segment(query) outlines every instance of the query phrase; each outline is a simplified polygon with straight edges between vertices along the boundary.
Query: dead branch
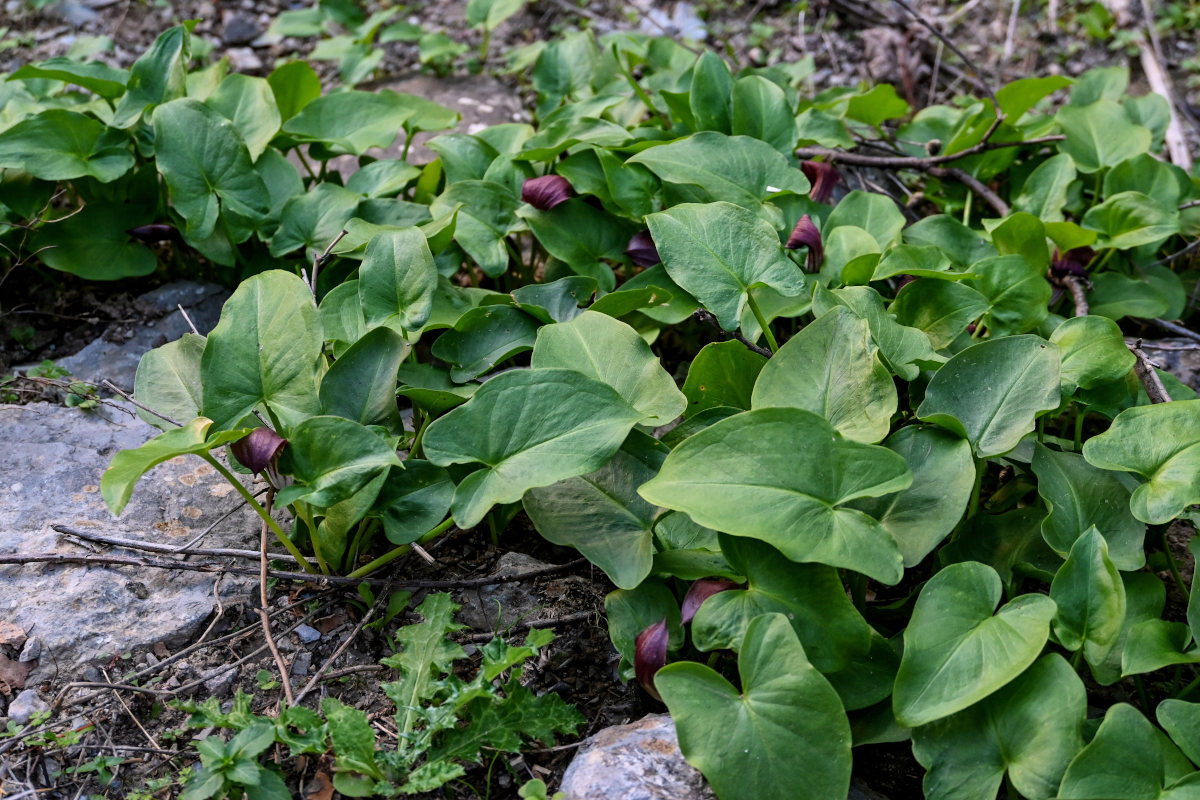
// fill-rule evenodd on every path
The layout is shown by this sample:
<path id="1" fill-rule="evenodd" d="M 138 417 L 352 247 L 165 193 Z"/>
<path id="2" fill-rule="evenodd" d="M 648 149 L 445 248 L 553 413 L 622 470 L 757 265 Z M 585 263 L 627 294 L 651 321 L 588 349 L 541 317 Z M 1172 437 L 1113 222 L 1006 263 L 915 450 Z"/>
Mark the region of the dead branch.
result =
<path id="1" fill-rule="evenodd" d="M 66 564 L 70 563 L 162 569 L 171 569 L 217 574 L 219 573 L 258 576 L 260 570 L 225 565 L 211 562 L 190 562 L 127 556 L 93 555 L 58 553 L 33 553 L 29 554 L 0 554 L 0 565 L 25 565 L 39 563 Z M 396 588 L 425 589 L 437 590 L 479 587 L 526 580 L 567 571 L 586 563 L 586 559 L 580 558 L 564 564 L 531 570 L 511 576 L 497 576 L 456 580 L 412 580 L 395 583 Z M 355 578 L 299 572 L 268 570 L 267 576 L 283 580 L 291 580 L 327 586 L 357 586 L 364 583 L 374 587 L 390 586 L 393 581 L 371 578 Z"/>
<path id="2" fill-rule="evenodd" d="M 1089 304 L 1086 295 L 1084 284 L 1082 279 L 1073 275 L 1063 277 L 1062 281 L 1072 295 L 1075 307 L 1075 316 L 1086 316 L 1089 312 Z"/>
<path id="3" fill-rule="evenodd" d="M 725 331 L 720 325 L 715 315 L 705 309 L 699 309 L 693 313 L 693 317 L 699 321 L 714 326 L 723 333 L 735 339 L 752 351 L 767 358 L 772 356 L 771 351 L 752 342 L 738 331 L 732 332 Z"/>
<path id="4" fill-rule="evenodd" d="M 799 159 L 824 158 L 832 162 L 860 166 L 875 167 L 883 169 L 914 169 L 924 171 L 936 166 L 992 150 L 1030 145 L 1038 145 L 1062 141 L 1066 137 L 1062 135 L 1051 135 L 1022 141 L 1002 142 L 992 142 L 989 137 L 1004 119 L 996 118 L 982 140 L 976 144 L 955 153 L 926 156 L 873 156 L 842 150 L 820 147 L 810 147 L 798 148 L 795 152 Z"/>
<path id="5" fill-rule="evenodd" d="M 1007 203 L 988 187 L 976 178 L 963 170 L 958 168 L 947 168 L 935 167 L 928 170 L 929 175 L 940 178 L 950 178 L 962 183 L 987 203 L 995 211 L 1002 217 L 1009 215 L 1010 209 Z"/>
<path id="6" fill-rule="evenodd" d="M 1156 404 L 1172 401 L 1155 369 L 1156 365 L 1141 348 L 1142 343 L 1140 339 L 1134 344 L 1128 346 L 1130 351 L 1136 356 L 1136 362 L 1134 368 L 1136 373 L 1152 403 Z"/>
<path id="7" fill-rule="evenodd" d="M 261 554 L 256 551 L 232 548 L 210 548 L 178 547 L 151 543 L 145 541 L 109 536 L 77 528 L 57 524 L 51 526 L 53 530 L 62 534 L 104 544 L 148 552 L 217 557 L 232 557 L 258 560 Z M 295 558 L 288 553 L 267 553 L 269 559 L 295 563 Z"/>
<path id="8" fill-rule="evenodd" d="M 1147 321 L 1163 330 L 1176 335 L 1200 342 L 1200 334 L 1197 333 L 1181 325 L 1165 320 L 1154 318 Z"/>

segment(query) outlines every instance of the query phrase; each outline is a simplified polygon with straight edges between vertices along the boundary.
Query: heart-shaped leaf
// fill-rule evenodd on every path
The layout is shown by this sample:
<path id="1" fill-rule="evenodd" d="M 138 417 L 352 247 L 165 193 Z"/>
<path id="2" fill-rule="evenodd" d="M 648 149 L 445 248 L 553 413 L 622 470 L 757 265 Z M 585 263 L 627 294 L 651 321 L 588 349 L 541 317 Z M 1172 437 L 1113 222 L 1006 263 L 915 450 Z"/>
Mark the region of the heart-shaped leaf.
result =
<path id="1" fill-rule="evenodd" d="M 912 425 L 899 429 L 883 445 L 904 457 L 914 477 L 910 487 L 894 494 L 854 501 L 851 505 L 877 519 L 896 539 L 906 567 L 912 567 L 919 563 L 953 530 L 967 508 L 975 477 L 975 465 L 968 442 L 935 427 Z"/>
<path id="2" fill-rule="evenodd" d="M 1126 615 L 1126 596 L 1119 572 L 1109 557 L 1107 543 L 1094 525 L 1075 541 L 1065 562 L 1055 576 L 1049 594 L 1059 608 L 1051 626 L 1058 641 L 1068 650 L 1073 652 L 1082 648 L 1089 664 L 1101 663 L 1118 638 Z"/>
<path id="3" fill-rule="evenodd" d="M 823 563 L 855 570 L 886 583 L 895 583 L 902 575 L 902 559 L 894 538 L 874 518 L 844 505 L 853 499 L 882 495 L 909 487 L 912 478 L 902 457 L 883 448 L 843 440 L 822 417 L 796 408 L 770 408 L 741 413 L 703 429 L 675 448 L 656 477 L 640 488 L 640 494 L 654 504 L 688 513 L 699 525 L 768 542 L 794 561 Z"/>
<path id="4" fill-rule="evenodd" d="M 1130 507 L 1134 517 L 1149 524 L 1163 524 L 1171 521 L 1193 503 L 1200 502 L 1200 400 L 1187 400 L 1130 408 L 1120 413 L 1106 432 L 1088 440 L 1083 449 L 1083 455 L 1091 465 L 1107 469 L 1137 473 L 1148 480 L 1133 492 Z"/>
<path id="5" fill-rule="evenodd" d="M 1116 800 L 1139 800 L 1143 798 L 1177 798 L 1183 800 L 1195 796 L 1200 787 L 1194 779 L 1188 782 L 1192 788 L 1176 792 L 1164 791 L 1193 772 L 1192 766 L 1175 745 L 1134 707 L 1119 702 L 1109 708 L 1093 739 L 1070 763 L 1056 795 L 1063 800 L 1101 798 Z"/>
<path id="6" fill-rule="evenodd" d="M 899 323 L 884 307 L 883 299 L 876 290 L 870 287 L 855 286 L 829 291 L 819 286 L 814 287 L 813 310 L 815 316 L 821 316 L 834 305 L 844 305 L 869 322 L 872 340 L 879 349 L 880 358 L 895 374 L 910 381 L 917 377 L 922 366 L 929 368 L 945 363 L 946 358 L 936 353 L 931 346 L 930 339 L 923 331 Z"/>
<path id="7" fill-rule="evenodd" d="M 887 435 L 898 400 L 892 376 L 878 358 L 878 348 L 872 343 L 869 322 L 844 306 L 835 306 L 787 342 L 763 368 L 755 385 L 752 400 L 753 408 L 784 407 L 801 408 L 823 416 L 839 433 L 854 441 L 876 443 Z"/>
<path id="8" fill-rule="evenodd" d="M 714 131 L 702 131 L 682 139 L 648 148 L 628 160 L 625 164 L 642 164 L 666 182 L 698 186 L 714 201 L 727 201 L 749 209 L 757 209 L 767 195 L 784 190 L 804 195 L 810 188 L 809 181 L 799 169 L 791 165 L 781 153 L 765 142 L 745 136 L 730 136 Z M 655 234 L 655 242 L 662 248 Z"/>
<path id="9" fill-rule="evenodd" d="M 797 144 L 798 134 L 794 111 L 781 87 L 760 75 L 748 75 L 737 79 L 733 84 L 731 102 L 730 132 L 735 135 L 743 135 L 766 142 L 781 152 L 790 156 Z"/>
<path id="10" fill-rule="evenodd" d="M 363 425 L 382 425 L 395 434 L 400 434 L 403 427 L 396 402 L 397 372 L 412 348 L 401 336 L 390 329 L 381 327 L 370 331 L 343 353 L 321 379 L 319 395 L 324 413 L 353 420 Z"/>
<path id="11" fill-rule="evenodd" d="M 467 403 L 447 413 L 427 428 L 423 444 L 427 459 L 441 466 L 458 463 L 482 463 L 484 467 L 463 479 L 456 489 L 453 507 L 455 522 L 464 529 L 478 524 L 493 504 L 517 502 L 527 490 L 596 471 L 613 455 L 642 415 L 626 403 L 615 390 L 580 373 L 561 369 L 523 369 L 503 373 L 486 382 Z"/>
<path id="12" fill-rule="evenodd" d="M 654 681 L 672 715 L 684 756 L 706 776 L 719 796 L 728 800 L 790 800 L 795 797 L 794 777 L 804 775 L 805 796 L 814 800 L 840 800 L 848 795 L 851 765 L 851 731 L 839 698 L 826 679 L 810 664 L 798 639 L 783 614 L 758 616 L 749 626 L 738 658 L 741 692 L 712 669 L 689 661 L 668 665 L 659 671 Z M 713 718 L 723 720 L 721 725 L 713 725 Z"/>
<path id="13" fill-rule="evenodd" d="M 511 306 L 490 305 L 472 309 L 459 318 L 452 329 L 442 334 L 432 346 L 432 355 L 452 365 L 451 378 L 460 383 L 471 380 L 491 370 L 496 364 L 521 352 L 531 349 L 536 340 L 538 325 L 534 318 Z"/>
<path id="14" fill-rule="evenodd" d="M 974 561 L 949 565 L 934 576 L 921 590 L 904 636 L 904 648 L 893 697 L 893 708 L 899 723 L 913 728 L 959 712 L 1000 689 L 1022 673 L 1039 655 L 1049 635 L 1049 624 L 1055 613 L 1055 603 L 1045 595 L 1029 594 L 1015 598 L 993 614 L 1001 598 L 1001 580 L 992 568 Z"/>
<path id="15" fill-rule="evenodd" d="M 1041 412 L 1057 408 L 1060 402 L 1060 357 L 1056 346 L 1037 336 L 1027 335 L 991 339 L 969 347 L 956 355 L 935 374 L 917 411 L 920 419 L 938 424 L 966 438 L 979 458 L 1002 454 L 1014 448 L 1023 436 L 1033 430 L 1035 419 Z"/>
<path id="16" fill-rule="evenodd" d="M 908 284 L 902 288 L 889 308 L 900 324 L 924 331 L 935 349 L 944 349 L 964 332 L 968 324 L 982 316 L 989 308 L 989 300 L 977 290 L 966 284 L 934 279 L 919 279 Z"/>
<path id="17" fill-rule="evenodd" d="M 690 417 L 711 408 L 723 406 L 746 410 L 751 407 L 751 397 L 756 379 L 767 361 L 765 357 L 748 349 L 738 341 L 714 342 L 704 346 L 692 361 L 682 390 L 688 402 L 684 415 Z"/>
<path id="18" fill-rule="evenodd" d="M 172 203 L 187 222 L 187 235 L 196 239 L 205 239 L 213 234 L 223 213 L 231 212 L 251 222 L 262 220 L 269 210 L 267 189 L 253 166 L 250 153 L 231 122 L 215 110 L 192 99 L 182 98 L 157 107 L 153 116 L 156 147 L 156 165 L 170 189 Z"/>
<path id="19" fill-rule="evenodd" d="M 395 545 L 403 545 L 415 541 L 439 524 L 450 509 L 455 487 L 448 471 L 423 460 L 410 458 L 405 461 L 403 469 L 391 468 L 376 498 L 374 512 L 381 517 L 387 539 Z"/>
<path id="20" fill-rule="evenodd" d="M 1071 760 L 1083 747 L 1082 727 L 1086 717 L 1087 695 L 1081 680 L 1060 656 L 1050 654 L 1040 659 L 1013 682 L 978 703 L 959 713 L 913 729 L 913 754 L 928 771 L 923 782 L 927 800 L 957 800 L 961 798 L 995 798 L 1006 772 L 1013 786 L 1023 797 L 1044 800 L 1055 796 L 1060 781 Z"/>
<path id="21" fill-rule="evenodd" d="M 874 239 L 881 250 L 896 242 L 905 223 L 905 217 L 893 201 L 884 195 L 865 191 L 855 190 L 846 195 L 833 210 L 825 221 L 822 231 L 831 232 L 841 226 L 855 226 L 867 231 Z"/>
<path id="22" fill-rule="evenodd" d="M 1200 765 L 1200 703 L 1193 703 L 1175 699 L 1168 699 L 1161 702 L 1156 709 L 1156 718 L 1176 746 L 1195 764 Z"/>
<path id="23" fill-rule="evenodd" d="M 33 64 L 28 64 L 19 68 L 9 76 L 9 80 L 45 79 L 62 81 L 79 86 L 109 100 L 117 98 L 125 92 L 130 73 L 126 70 L 114 68 L 99 61 L 80 62 L 67 57 L 57 57 Z"/>
<path id="24" fill-rule="evenodd" d="M 373 147 L 386 148 L 392 144 L 402 127 L 417 111 L 416 105 L 405 95 L 388 90 L 377 92 L 345 91 L 329 94 L 312 100 L 283 125 L 283 132 L 299 141 L 319 143 L 334 152 L 360 156 Z"/>
<path id="25" fill-rule="evenodd" d="M 232 122 L 248 149 L 252 160 L 257 161 L 281 127 L 281 117 L 271 87 L 265 79 L 235 73 L 224 78 L 214 93 L 203 102 Z"/>
<path id="26" fill-rule="evenodd" d="M 204 387 L 203 413 L 213 420 L 216 430 L 232 427 L 253 411 L 259 403 L 265 403 L 269 412 L 278 416 L 282 426 L 281 435 L 286 435 L 290 427 L 321 411 L 317 387 L 317 369 L 323 343 L 321 323 L 309 288 L 298 276 L 277 269 L 253 276 L 241 283 L 222 309 L 220 320 L 208 337 L 201 362 L 201 380 Z"/>
<path id="27" fill-rule="evenodd" d="M 1124 377 L 1133 366 L 1136 359 L 1126 346 L 1122 332 L 1112 320 L 1104 317 L 1090 315 L 1067 320 L 1057 327 L 1050 337 L 1050 341 L 1059 347 L 1062 359 L 1061 376 L 1064 395 L 1072 394 L 1077 386 L 1086 389 Z"/>
<path id="28" fill-rule="evenodd" d="M 1054 451 L 1039 445 L 1034 448 L 1032 468 L 1038 480 L 1038 491 L 1051 511 L 1042 524 L 1042 534 L 1046 541 L 1056 552 L 1065 557 L 1078 537 L 1093 526 L 1101 531 L 1107 543 L 1111 559 L 1118 569 L 1129 570 L 1141 569 L 1145 562 L 1143 539 L 1147 528 L 1130 514 L 1129 500 L 1135 485 L 1130 477 L 1092 466 L 1079 454 Z"/>
<path id="29" fill-rule="evenodd" d="M 247 430 L 226 431 L 208 434 L 213 422 L 205 417 L 197 417 L 182 427 L 170 429 L 156 436 L 137 448 L 119 452 L 103 475 L 100 487 L 101 495 L 114 515 L 119 515 L 127 504 L 138 479 L 156 465 L 180 455 L 205 453 L 217 447 L 239 439 L 248 434 Z"/>
<path id="30" fill-rule="evenodd" d="M 1040 163 L 1026 179 L 1019 194 L 1014 201 L 1014 209 L 1029 213 L 1045 222 L 1060 222 L 1064 219 L 1062 211 L 1068 200 L 1068 191 L 1077 174 L 1073 160 L 1065 153 L 1061 153 Z"/>
<path id="31" fill-rule="evenodd" d="M 1068 105 L 1059 110 L 1055 118 L 1066 137 L 1058 146 L 1060 151 L 1071 156 L 1080 172 L 1092 173 L 1147 151 L 1151 143 L 1150 131 L 1132 121 L 1124 109 L 1112 99 L 1100 99 L 1088 105 Z"/>
<path id="32" fill-rule="evenodd" d="M 805 279 L 799 269 L 784 253 L 775 230 L 762 218 L 747 210 L 728 203 L 690 204 L 677 205 L 666 211 L 649 215 L 646 220 L 666 271 L 674 281 L 711 311 L 725 330 L 735 330 L 747 300 L 747 293 L 753 286 L 766 285 L 789 297 L 801 294 L 805 287 Z"/>
<path id="33" fill-rule="evenodd" d="M 89 176 L 105 183 L 113 181 L 128 172 L 134 163 L 128 136 L 81 113 L 60 109 L 48 109 L 8 127 L 0 141 L 0 168 L 11 168 L 23 171 L 43 180 L 67 180 Z"/>
<path id="34" fill-rule="evenodd" d="M 426 238 L 416 227 L 403 230 L 382 233 L 370 240 L 359 271 L 359 295 L 364 315 L 369 326 L 387 325 L 393 321 L 406 331 L 418 331 L 426 324 L 432 311 L 434 294 L 438 283 L 438 273 Z"/>
<path id="35" fill-rule="evenodd" d="M 206 338 L 186 332 L 181 338 L 145 353 L 139 362 L 135 377 L 134 396 L 141 404 L 175 420 L 189 420 L 200 416 L 202 397 L 200 365 Z M 144 421 L 163 431 L 173 429 L 174 425 L 157 416 L 139 408 L 138 415 Z"/>
<path id="36" fill-rule="evenodd" d="M 154 209 L 150 206 L 139 206 L 117 203 L 105 205 L 94 203 L 36 230 L 31 241 L 31 249 L 38 252 L 38 257 L 46 266 L 76 275 L 86 280 L 114 280 L 151 274 L 158 267 L 158 259 L 154 252 L 139 242 L 126 231 L 154 220 Z"/>
<path id="37" fill-rule="evenodd" d="M 639 434 L 633 434 L 630 440 L 601 468 L 589 474 L 564 480 L 545 487 L 529 489 L 523 500 L 525 510 L 541 535 L 553 543 L 573 547 L 606 573 L 618 588 L 633 589 L 650 573 L 653 556 L 653 523 L 659 509 L 637 495 L 637 488 L 654 476 L 664 454 L 651 447 L 631 444 Z"/>
<path id="38" fill-rule="evenodd" d="M 276 500 L 281 507 L 301 498 L 313 506 L 328 508 L 351 497 L 390 468 L 403 466 L 393 447 L 374 431 L 352 420 L 330 416 L 313 416 L 298 425 L 290 432 L 286 454 L 297 482 L 279 492 Z M 369 497 L 367 506 L 375 499 Z"/>
<path id="39" fill-rule="evenodd" d="M 983 323 L 993 336 L 1004 336 L 1032 331 L 1047 314 L 1047 305 L 1053 290 L 1044 276 L 1045 266 L 1041 267 L 1018 254 L 985 259 L 972 265 L 972 271 L 980 277 L 971 286 L 987 298 L 988 306 L 983 318 Z"/>
<path id="40" fill-rule="evenodd" d="M 1127 191 L 1111 196 L 1102 203 L 1089 209 L 1082 220 L 1083 227 L 1100 231 L 1100 236 L 1094 246 L 1096 250 L 1113 249 L 1129 249 L 1149 244 L 1159 243 L 1180 231 L 1179 211 L 1173 206 L 1169 206 L 1157 199 L 1137 191 Z"/>
<path id="41" fill-rule="evenodd" d="M 795 630 L 813 665 L 823 673 L 834 672 L 844 668 L 854 656 L 868 652 L 871 640 L 871 629 L 852 604 L 835 569 L 824 565 L 791 563 L 767 543 L 738 537 L 723 537 L 722 551 L 732 568 L 745 576 L 747 587 L 729 589 L 709 598 L 699 607 L 692 624 L 693 643 L 702 651 L 730 649 L 740 650 L 750 623 L 761 614 L 778 613 L 784 615 Z"/>
<path id="42" fill-rule="evenodd" d="M 650 426 L 666 425 L 683 413 L 687 401 L 644 339 L 630 326 L 605 314 L 592 311 L 585 311 L 572 320 L 542 327 L 538 332 L 530 363 L 533 368 L 557 368 L 572 369 L 610 386 L 645 417 L 642 424 Z"/>

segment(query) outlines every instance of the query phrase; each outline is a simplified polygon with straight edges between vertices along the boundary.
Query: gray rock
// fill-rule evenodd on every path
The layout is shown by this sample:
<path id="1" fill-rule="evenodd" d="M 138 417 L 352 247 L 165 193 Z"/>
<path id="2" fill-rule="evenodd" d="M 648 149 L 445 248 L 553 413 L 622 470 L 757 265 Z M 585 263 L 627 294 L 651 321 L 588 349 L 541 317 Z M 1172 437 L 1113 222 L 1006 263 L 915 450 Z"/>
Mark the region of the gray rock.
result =
<path id="1" fill-rule="evenodd" d="M 321 633 L 313 627 L 303 624 L 296 627 L 293 632 L 303 643 L 310 643 L 318 641 L 321 637 Z"/>
<path id="2" fill-rule="evenodd" d="M 228 291 L 214 284 L 204 284 L 187 281 L 177 281 L 150 292 L 138 299 L 137 306 L 148 318 L 147 324 L 138 328 L 116 323 L 101 337 L 74 355 L 61 359 L 57 363 L 79 379 L 98 383 L 106 379 L 126 391 L 132 391 L 137 366 L 143 352 L 179 338 L 191 328 L 175 306 L 182 305 L 200 333 L 206 333 L 216 326 L 222 305 L 229 295 Z"/>
<path id="3" fill-rule="evenodd" d="M 250 43 L 262 32 L 257 20 L 252 16 L 244 14 L 236 13 L 229 16 L 225 21 L 222 37 L 224 42 L 229 45 L 241 45 Z"/>
<path id="4" fill-rule="evenodd" d="M 22 406 L 0 405 L 0 441 L 4 442 L 4 470 L 0 480 L 0 552 L 12 554 L 55 553 L 85 555 L 92 551 L 57 533 L 51 526 L 58 524 L 129 539 L 145 539 L 161 544 L 183 544 L 196 536 L 239 500 L 236 491 L 199 458 L 176 458 L 155 468 L 136 485 L 131 502 L 118 520 L 108 510 L 99 492 L 100 477 L 117 451 L 138 446 L 159 431 L 114 407 L 104 406 L 93 413 L 42 403 Z M 7 619 L 41 641 L 44 653 L 29 680 L 70 679 L 90 662 L 162 642 L 168 646 L 184 642 L 214 612 L 214 576 L 202 573 L 75 564 L 0 565 L 0 619 Z M 243 508 L 218 525 L 205 541 L 204 546 L 255 547 L 258 527 L 250 510 Z M 218 583 L 226 605 L 243 594 L 252 579 L 224 575 Z"/>
<path id="5" fill-rule="evenodd" d="M 236 667 L 228 667 L 221 670 L 204 682 L 204 686 L 209 696 L 222 697 L 228 694 L 238 676 L 238 671 Z"/>
<path id="6" fill-rule="evenodd" d="M 566 770 L 560 787 L 568 800 L 716 800 L 715 795 L 699 771 L 686 762 L 679 748 L 674 724 L 668 714 L 649 715 L 631 723 L 602 730 L 585 741 Z M 846 800 L 888 800 L 854 778 Z"/>
<path id="7" fill-rule="evenodd" d="M 289 672 L 293 678 L 304 677 L 308 677 L 312 662 L 312 653 L 308 651 L 301 651 L 296 656 L 289 668 Z"/>
<path id="8" fill-rule="evenodd" d="M 715 800 L 715 796 L 699 771 L 687 763 L 679 750 L 675 729 L 669 714 L 647 716 L 635 722 L 602 730 L 590 738 L 582 745 L 566 771 L 560 788 L 570 800 Z"/>
<path id="9" fill-rule="evenodd" d="M 21 662 L 27 662 L 36 660 L 40 657 L 42 650 L 42 645 L 39 639 L 30 637 L 32 638 L 27 639 L 22 649 L 18 659 Z"/>
<path id="10" fill-rule="evenodd" d="M 11 721 L 20 725 L 27 724 L 35 713 L 50 711 L 49 705 L 39 697 L 36 691 L 31 689 L 25 689 L 16 695 L 9 704 L 8 715 Z"/>

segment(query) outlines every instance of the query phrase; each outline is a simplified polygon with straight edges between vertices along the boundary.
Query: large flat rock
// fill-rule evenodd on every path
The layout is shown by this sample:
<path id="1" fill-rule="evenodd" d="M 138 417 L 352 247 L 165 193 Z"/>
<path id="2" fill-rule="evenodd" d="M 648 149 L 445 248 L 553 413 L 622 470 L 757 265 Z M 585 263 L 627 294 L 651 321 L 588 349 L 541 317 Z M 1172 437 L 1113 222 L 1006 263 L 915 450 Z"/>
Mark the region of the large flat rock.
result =
<path id="1" fill-rule="evenodd" d="M 136 418 L 108 405 L 93 413 L 41 403 L 22 406 L 0 405 L 0 439 L 4 444 L 4 468 L 0 478 L 0 553 L 84 553 L 89 550 L 51 529 L 55 523 L 125 538 L 169 544 L 185 544 L 240 501 L 239 494 L 206 463 L 195 457 L 178 457 L 153 469 L 137 484 L 131 501 L 120 518 L 113 518 L 99 494 L 100 477 L 117 451 L 138 446 L 159 431 Z M 17 624 L 44 646 L 39 665 L 30 681 L 56 676 L 64 681 L 85 665 L 160 642 L 172 646 L 188 639 L 215 609 L 214 574 L 159 569 L 41 564 L 0 566 L 0 619 Z M 202 546 L 256 548 L 259 528 L 253 511 L 243 508 L 218 525 Z M 252 580 L 225 575 L 218 585 L 225 602 L 246 593 Z M 129 551 L 114 548 L 113 554 L 130 555 Z"/>

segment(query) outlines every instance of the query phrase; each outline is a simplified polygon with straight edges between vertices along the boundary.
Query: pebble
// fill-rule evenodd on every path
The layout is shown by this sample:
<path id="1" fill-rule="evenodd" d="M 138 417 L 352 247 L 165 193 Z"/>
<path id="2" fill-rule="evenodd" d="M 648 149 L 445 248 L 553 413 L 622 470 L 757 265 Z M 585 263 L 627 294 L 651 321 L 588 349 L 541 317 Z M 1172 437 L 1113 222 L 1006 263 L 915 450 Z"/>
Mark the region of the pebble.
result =
<path id="1" fill-rule="evenodd" d="M 9 720 L 20 725 L 26 724 L 35 713 L 50 711 L 49 705 L 39 697 L 35 690 L 25 689 L 18 694 L 11 702 L 8 709 Z"/>
<path id="2" fill-rule="evenodd" d="M 293 632 L 305 643 L 310 643 L 318 641 L 321 637 L 320 632 L 314 628 L 306 624 L 302 624 L 295 628 Z"/>
<path id="3" fill-rule="evenodd" d="M 237 45 L 242 45 L 250 43 L 262 32 L 256 19 L 243 14 L 235 13 L 227 18 L 224 25 L 222 37 L 226 44 Z"/>
<path id="4" fill-rule="evenodd" d="M 215 675 L 204 682 L 205 688 L 210 696 L 221 697 L 227 694 L 238 676 L 238 670 L 231 667 Z"/>
<path id="5" fill-rule="evenodd" d="M 36 660 L 41 656 L 42 650 L 42 645 L 40 640 L 36 638 L 28 638 L 18 658 L 19 662 L 28 662 Z"/>
<path id="6" fill-rule="evenodd" d="M 311 652 L 307 651 L 301 651 L 295 658 L 290 668 L 290 672 L 292 676 L 301 677 L 305 677 L 309 675 L 312 658 Z"/>

